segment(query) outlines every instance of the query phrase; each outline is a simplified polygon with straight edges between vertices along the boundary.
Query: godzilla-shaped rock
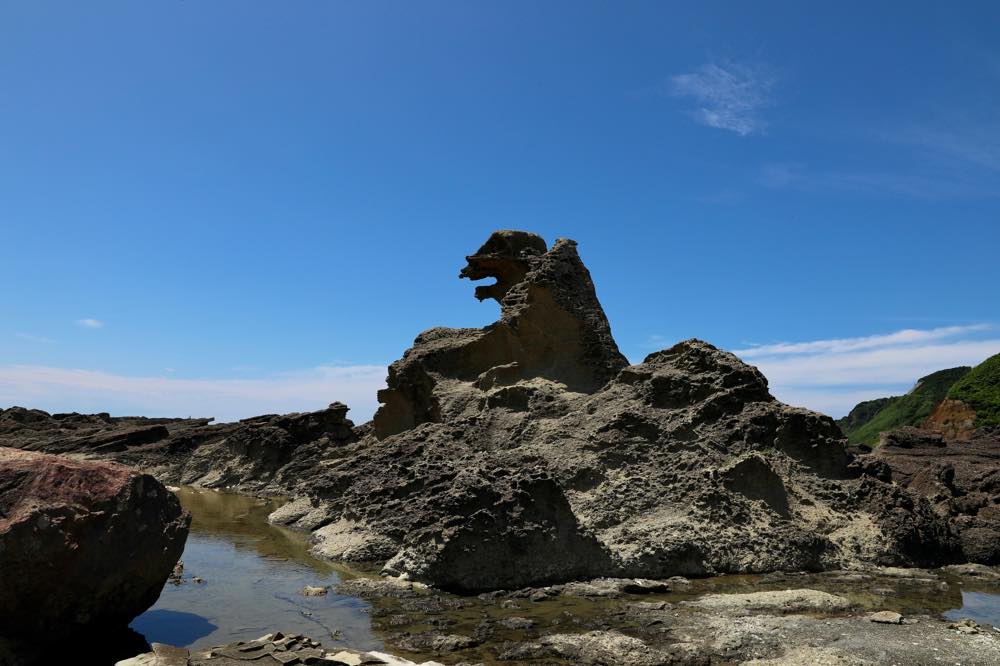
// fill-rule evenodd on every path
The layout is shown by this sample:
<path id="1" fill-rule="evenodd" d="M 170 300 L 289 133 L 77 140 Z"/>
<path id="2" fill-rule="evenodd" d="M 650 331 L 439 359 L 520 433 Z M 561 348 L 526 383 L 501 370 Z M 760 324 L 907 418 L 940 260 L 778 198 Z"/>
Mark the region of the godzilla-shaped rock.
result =
<path id="1" fill-rule="evenodd" d="M 610 325 L 598 301 L 590 275 L 576 251 L 576 242 L 562 238 L 548 251 L 542 238 L 526 231 L 496 231 L 474 255 L 469 256 L 459 276 L 473 280 L 496 278 L 496 283 L 475 288 L 477 300 L 494 299 L 501 305 L 501 320 L 482 329 L 435 328 L 422 333 L 401 360 L 390 365 L 386 389 L 378 394 L 383 404 L 373 419 L 374 433 L 381 439 L 426 422 L 447 422 L 479 409 L 478 401 L 484 390 L 511 385 L 538 377 L 564 386 L 566 390 L 590 392 L 610 381 L 627 363 L 611 336 Z"/>
<path id="2" fill-rule="evenodd" d="M 371 435 L 349 446 L 309 482 L 311 499 L 275 516 L 275 520 L 315 529 L 316 551 L 329 557 L 386 561 L 384 572 L 461 591 L 507 588 L 599 576 L 662 578 L 677 575 L 819 569 L 862 563 L 926 565 L 948 561 L 956 553 L 952 535 L 926 501 L 861 472 L 851 459 L 840 431 L 830 418 L 775 401 L 761 372 L 705 342 L 690 339 L 629 366 L 615 345 L 589 275 L 572 241 L 560 240 L 550 249 L 534 233 L 497 231 L 468 262 L 463 278 L 496 277 L 496 284 L 476 288 L 476 296 L 500 301 L 501 320 L 482 329 L 434 329 L 422 333 L 390 371 Z"/>
<path id="3" fill-rule="evenodd" d="M 184 546 L 190 519 L 174 496 L 155 479 L 122 466 L 103 462 L 77 461 L 55 456 L 0 447 L 0 638 L 67 633 L 90 628 L 121 629 L 156 601 Z"/>

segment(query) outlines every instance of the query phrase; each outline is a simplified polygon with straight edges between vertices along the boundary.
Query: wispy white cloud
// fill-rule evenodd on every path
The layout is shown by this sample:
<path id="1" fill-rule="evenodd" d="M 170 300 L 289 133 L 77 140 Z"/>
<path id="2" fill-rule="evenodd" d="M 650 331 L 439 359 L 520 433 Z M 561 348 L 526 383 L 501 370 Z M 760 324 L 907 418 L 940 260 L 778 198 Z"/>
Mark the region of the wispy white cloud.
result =
<path id="1" fill-rule="evenodd" d="M 964 365 L 975 365 L 1000 351 L 1000 338 L 990 334 L 993 327 L 986 324 L 920 329 L 908 329 L 881 335 L 801 342 L 760 345 L 734 351 L 738 356 L 758 367 L 768 379 L 773 394 L 784 402 L 807 407 L 836 416 L 844 415 L 859 401 L 903 393 L 921 377 L 938 370 Z"/>
<path id="2" fill-rule="evenodd" d="M 45 337 L 22 332 L 19 332 L 14 335 L 21 339 L 26 340 L 32 342 L 44 344 L 51 344 L 55 343 L 55 340 Z"/>
<path id="3" fill-rule="evenodd" d="M 925 168 L 921 171 L 812 171 L 800 163 L 770 163 L 762 166 L 757 178 L 758 184 L 771 189 L 789 189 L 812 193 L 851 193 L 865 195 L 899 197 L 924 201 L 936 201 L 975 198 L 995 198 L 1000 196 L 1000 190 L 994 182 L 974 175 Z"/>
<path id="4" fill-rule="evenodd" d="M 359 365 L 344 367 L 325 366 L 250 379 L 186 379 L 177 377 L 129 376 L 100 371 L 38 366 L 15 365 L 0 368 L 0 406 L 20 405 L 53 411 L 110 412 L 117 414 L 160 416 L 212 416 L 221 421 L 230 421 L 260 414 L 317 410 L 338 399 L 352 408 L 351 416 L 357 424 L 369 419 L 377 406 L 376 392 L 385 385 L 386 367 L 377 365 Z"/>
<path id="5" fill-rule="evenodd" d="M 942 327 L 924 330 L 914 329 L 906 329 L 887 334 L 848 338 L 833 339 L 794 343 L 781 343 L 765 345 L 753 345 L 747 348 L 733 351 L 742 358 L 768 357 L 788 355 L 823 353 L 841 353 L 888 347 L 909 346 L 988 330 L 992 327 L 987 324 L 973 324 L 975 325 Z"/>
<path id="6" fill-rule="evenodd" d="M 75 323 L 80 326 L 94 329 L 103 327 L 104 323 L 102 321 L 92 318 L 84 318 L 82 319 L 78 319 Z"/>
<path id="7" fill-rule="evenodd" d="M 773 103 L 771 95 L 776 79 L 773 70 L 765 65 L 729 62 L 722 64 L 710 63 L 701 65 L 692 72 L 673 76 L 670 80 L 670 91 L 674 96 L 691 98 L 698 106 L 693 111 L 693 117 L 699 122 L 708 126 L 731 131 L 743 136 L 762 131 L 766 125 L 760 115 L 761 110 Z"/>
<path id="8" fill-rule="evenodd" d="M 1000 171 L 1000 125 L 994 121 L 986 123 L 966 120 L 952 122 L 948 127 L 913 126 L 884 133 L 879 136 L 889 141 L 908 145 L 922 150 L 941 158 L 993 171 Z"/>

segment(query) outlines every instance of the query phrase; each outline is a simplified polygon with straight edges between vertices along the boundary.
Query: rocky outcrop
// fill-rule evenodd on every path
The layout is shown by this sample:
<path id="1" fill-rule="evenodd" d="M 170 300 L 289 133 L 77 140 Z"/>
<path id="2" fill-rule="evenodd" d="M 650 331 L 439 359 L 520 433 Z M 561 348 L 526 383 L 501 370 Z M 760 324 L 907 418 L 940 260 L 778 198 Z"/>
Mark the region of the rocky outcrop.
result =
<path id="1" fill-rule="evenodd" d="M 537 234 L 500 230 L 468 259 L 460 277 L 496 281 L 476 288 L 475 297 L 500 303 L 500 320 L 483 328 L 435 328 L 421 333 L 403 357 L 391 365 L 381 407 L 370 425 L 353 428 L 341 404 L 317 413 L 266 417 L 217 426 L 195 422 L 113 423 L 108 428 L 163 427 L 166 437 L 135 445 L 113 436 L 115 450 L 91 447 L 93 436 L 76 438 L 82 449 L 146 469 L 171 482 L 279 492 L 300 496 L 274 514 L 272 520 L 313 531 L 316 553 L 325 557 L 383 562 L 385 573 L 461 591 L 511 588 L 597 576 L 659 578 L 681 575 L 823 569 L 861 564 L 928 565 L 948 562 L 958 550 L 947 525 L 924 500 L 871 474 L 862 476 L 832 419 L 776 401 L 759 371 L 706 342 L 689 339 L 631 366 L 618 350 L 588 272 L 571 240 L 557 240 L 550 248 Z M 42 436 L 22 422 L 10 440 L 73 448 L 54 433 L 68 430 L 63 417 L 58 429 Z"/>
<path id="2" fill-rule="evenodd" d="M 175 497 L 153 478 L 112 463 L 75 461 L 61 457 L 0 447 L 0 634 L 4 638 L 38 635 L 50 636 L 97 628 L 122 628 L 156 601 L 184 546 L 190 520 Z"/>
<path id="3" fill-rule="evenodd" d="M 148 472 L 165 483 L 238 488 L 246 491 L 297 494 L 299 486 L 308 483 L 318 461 L 360 438 L 353 424 L 347 417 L 348 407 L 336 401 L 326 409 L 315 412 L 257 416 L 235 423 L 211 424 L 212 419 L 152 419 L 141 417 L 112 417 L 108 415 L 52 414 L 39 410 L 16 407 L 0 411 L 0 445 L 45 452 L 85 454 L 90 457 L 105 457 Z"/>
<path id="4" fill-rule="evenodd" d="M 971 562 L 987 564 L 1000 564 L 1000 429 L 978 429 L 955 439 L 942 432 L 913 428 L 904 428 L 883 434 L 880 444 L 872 454 L 862 459 L 864 467 L 872 474 L 896 483 L 928 498 L 938 513 L 947 519 L 959 535 L 964 558 Z"/>
<path id="5" fill-rule="evenodd" d="M 501 304 L 501 320 L 482 329 L 433 329 L 422 334 L 392 367 L 371 437 L 351 446 L 311 481 L 310 498 L 273 516 L 280 522 L 315 529 L 316 551 L 328 557 L 387 561 L 384 572 L 457 590 L 471 591 L 602 576 L 651 577 L 827 568 L 863 562 L 925 564 L 947 561 L 955 551 L 949 532 L 924 501 L 871 477 L 860 478 L 839 430 L 830 418 L 780 403 L 769 394 L 766 380 L 756 369 L 705 342 L 690 339 L 628 367 L 615 346 L 589 276 L 570 241 L 558 241 L 549 251 L 539 237 L 522 232 L 498 232 L 469 260 L 462 277 L 496 277 L 496 283 L 476 290 L 477 299 L 496 298 Z"/>
<path id="6" fill-rule="evenodd" d="M 550 251 L 540 236 L 522 231 L 498 231 L 471 257 L 459 277 L 475 280 L 495 278 L 495 284 L 475 287 L 475 295 L 478 300 L 493 299 L 501 305 L 501 320 L 483 329 L 432 329 L 421 334 L 404 357 L 390 366 L 386 389 L 378 393 L 382 405 L 373 419 L 374 434 L 381 439 L 425 423 L 449 422 L 480 409 L 478 402 L 486 391 L 532 379 L 541 379 L 575 392 L 591 392 L 611 380 L 627 363 L 611 336 L 610 326 L 598 301 L 590 275 L 576 251 L 575 241 L 559 239 Z"/>

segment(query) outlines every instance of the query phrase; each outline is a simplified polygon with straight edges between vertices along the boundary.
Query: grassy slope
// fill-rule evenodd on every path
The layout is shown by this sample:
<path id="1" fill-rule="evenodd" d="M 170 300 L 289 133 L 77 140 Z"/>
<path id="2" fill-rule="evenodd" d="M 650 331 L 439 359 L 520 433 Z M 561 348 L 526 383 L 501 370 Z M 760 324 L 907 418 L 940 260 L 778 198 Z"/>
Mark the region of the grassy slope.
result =
<path id="1" fill-rule="evenodd" d="M 969 373 L 971 368 L 965 366 L 939 371 L 920 379 L 916 386 L 906 395 L 892 398 L 888 401 L 867 420 L 856 418 L 852 422 L 849 416 L 839 422 L 850 442 L 856 444 L 877 444 L 879 433 L 908 425 L 917 426 L 930 415 L 938 403 L 948 396 L 949 391 L 956 382 Z"/>
<path id="2" fill-rule="evenodd" d="M 976 427 L 1000 425 L 1000 354 L 996 354 L 980 364 L 953 385 L 948 393 L 949 398 L 961 401 L 976 411 Z"/>

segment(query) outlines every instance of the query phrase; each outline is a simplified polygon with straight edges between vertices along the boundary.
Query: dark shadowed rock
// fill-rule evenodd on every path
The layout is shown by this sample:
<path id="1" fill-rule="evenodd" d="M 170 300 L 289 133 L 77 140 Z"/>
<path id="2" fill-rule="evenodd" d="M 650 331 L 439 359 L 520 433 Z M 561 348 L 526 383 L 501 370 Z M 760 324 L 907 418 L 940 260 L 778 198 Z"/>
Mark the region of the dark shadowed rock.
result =
<path id="1" fill-rule="evenodd" d="M 110 463 L 71 460 L 50 455 L 0 448 L 0 634 L 6 637 L 26 635 L 52 635 L 96 627 L 121 628 L 154 603 L 182 551 L 190 519 L 174 496 L 152 477 Z"/>
<path id="2" fill-rule="evenodd" d="M 1000 564 L 1000 430 L 983 428 L 964 431 L 953 437 L 947 432 L 908 427 L 884 433 L 879 446 L 869 455 L 861 459 L 865 469 L 912 490 L 928 499 L 938 514 L 948 519 L 952 527 L 959 535 L 963 554 L 968 561 L 985 564 Z"/>

